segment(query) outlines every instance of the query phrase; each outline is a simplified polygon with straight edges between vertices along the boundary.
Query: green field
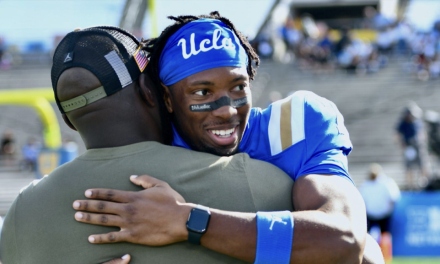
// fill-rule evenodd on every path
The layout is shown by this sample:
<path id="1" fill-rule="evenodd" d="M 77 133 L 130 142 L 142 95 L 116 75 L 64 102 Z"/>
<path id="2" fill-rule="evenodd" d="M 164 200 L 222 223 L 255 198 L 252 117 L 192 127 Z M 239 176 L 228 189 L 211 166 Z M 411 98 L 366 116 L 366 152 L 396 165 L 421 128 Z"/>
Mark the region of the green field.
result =
<path id="1" fill-rule="evenodd" d="M 390 263 L 393 264 L 440 264 L 440 258 L 424 258 L 418 257 L 420 258 L 399 257 L 394 257 L 392 262 Z"/>

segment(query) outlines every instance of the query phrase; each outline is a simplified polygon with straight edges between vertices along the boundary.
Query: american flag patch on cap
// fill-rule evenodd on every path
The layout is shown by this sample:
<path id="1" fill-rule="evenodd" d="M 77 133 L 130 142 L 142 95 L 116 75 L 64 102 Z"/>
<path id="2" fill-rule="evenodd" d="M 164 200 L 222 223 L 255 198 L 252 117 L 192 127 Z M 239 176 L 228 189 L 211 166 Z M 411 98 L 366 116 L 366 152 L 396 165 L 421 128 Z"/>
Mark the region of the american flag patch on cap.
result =
<path id="1" fill-rule="evenodd" d="M 147 56 L 145 51 L 141 50 L 141 48 L 140 46 L 134 55 L 134 58 L 141 72 L 143 72 L 149 61 L 148 62 Z"/>

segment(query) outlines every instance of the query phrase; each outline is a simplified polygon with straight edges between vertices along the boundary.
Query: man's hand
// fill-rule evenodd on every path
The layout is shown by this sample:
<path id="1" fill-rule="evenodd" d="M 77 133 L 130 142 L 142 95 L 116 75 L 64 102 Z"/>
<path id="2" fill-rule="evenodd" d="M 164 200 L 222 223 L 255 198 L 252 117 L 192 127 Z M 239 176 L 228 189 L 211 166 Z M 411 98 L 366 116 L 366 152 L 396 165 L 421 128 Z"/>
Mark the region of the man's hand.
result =
<path id="1" fill-rule="evenodd" d="M 124 257 L 118 258 L 101 264 L 129 264 L 130 260 L 131 260 L 131 256 L 127 254 L 123 256 Z"/>
<path id="2" fill-rule="evenodd" d="M 140 176 L 131 176 L 130 180 L 135 184 L 143 187 L 145 190 L 136 192 L 101 189 L 90 189 L 85 192 L 85 196 L 94 200 L 76 200 L 73 205 L 74 209 L 82 211 L 75 214 L 75 218 L 77 221 L 91 224 L 120 227 L 121 231 L 89 236 L 89 242 L 97 244 L 103 243 L 128 242 L 153 246 L 160 246 L 187 240 L 188 234 L 185 223 L 191 210 L 196 205 L 186 204 L 184 198 L 169 186 L 167 183 L 146 175 Z"/>

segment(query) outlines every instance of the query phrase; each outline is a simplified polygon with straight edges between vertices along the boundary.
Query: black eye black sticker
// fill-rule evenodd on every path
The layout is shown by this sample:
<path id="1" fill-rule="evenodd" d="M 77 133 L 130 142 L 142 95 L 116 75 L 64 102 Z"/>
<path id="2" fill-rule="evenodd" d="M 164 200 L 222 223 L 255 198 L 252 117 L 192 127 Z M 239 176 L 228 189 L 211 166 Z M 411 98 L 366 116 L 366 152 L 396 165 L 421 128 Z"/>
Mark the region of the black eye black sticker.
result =
<path id="1" fill-rule="evenodd" d="M 198 112 L 211 111 L 215 110 L 223 106 L 231 106 L 237 108 L 241 107 L 247 104 L 249 102 L 248 101 L 247 97 L 243 97 L 238 99 L 232 100 L 230 97 L 224 96 L 217 100 L 212 102 L 200 104 L 190 105 L 190 111 Z"/>

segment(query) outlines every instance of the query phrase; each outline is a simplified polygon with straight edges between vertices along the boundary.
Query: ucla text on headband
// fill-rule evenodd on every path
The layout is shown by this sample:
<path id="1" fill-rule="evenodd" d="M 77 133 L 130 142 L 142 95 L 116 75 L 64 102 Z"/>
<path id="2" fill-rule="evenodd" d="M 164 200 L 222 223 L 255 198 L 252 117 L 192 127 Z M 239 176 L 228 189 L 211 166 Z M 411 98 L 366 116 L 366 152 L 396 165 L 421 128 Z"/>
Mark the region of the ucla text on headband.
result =
<path id="1" fill-rule="evenodd" d="M 162 83 L 168 86 L 174 84 L 183 79 L 189 76 L 202 71 L 213 68 L 230 66 L 233 67 L 242 67 L 246 68 L 248 63 L 248 57 L 238 38 L 230 28 L 222 22 L 218 20 L 205 18 L 190 22 L 180 29 L 169 38 L 162 52 L 159 62 L 159 76 Z"/>

